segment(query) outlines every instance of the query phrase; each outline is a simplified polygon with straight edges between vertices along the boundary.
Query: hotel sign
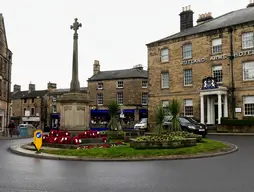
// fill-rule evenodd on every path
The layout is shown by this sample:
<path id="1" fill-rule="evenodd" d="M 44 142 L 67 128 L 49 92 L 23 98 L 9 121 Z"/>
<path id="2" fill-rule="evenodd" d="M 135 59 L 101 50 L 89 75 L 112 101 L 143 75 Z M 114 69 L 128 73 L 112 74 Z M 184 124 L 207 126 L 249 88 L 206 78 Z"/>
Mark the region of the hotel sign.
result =
<path id="1" fill-rule="evenodd" d="M 212 56 L 208 59 L 209 58 L 203 58 L 191 60 L 183 60 L 182 63 L 184 65 L 192 64 L 203 63 L 209 60 L 210 61 L 224 60 L 228 58 L 231 55 L 229 54 L 223 54 L 219 55 L 216 55 Z M 254 50 L 246 50 L 248 51 L 235 52 L 234 55 L 235 58 L 239 57 L 248 56 L 254 55 Z"/>

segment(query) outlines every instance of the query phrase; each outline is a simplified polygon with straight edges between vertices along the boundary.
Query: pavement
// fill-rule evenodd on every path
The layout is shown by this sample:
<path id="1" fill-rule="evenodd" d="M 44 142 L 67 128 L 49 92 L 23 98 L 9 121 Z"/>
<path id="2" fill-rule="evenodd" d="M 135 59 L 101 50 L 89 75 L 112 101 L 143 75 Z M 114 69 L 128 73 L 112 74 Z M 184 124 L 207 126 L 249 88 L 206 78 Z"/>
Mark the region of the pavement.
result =
<path id="1" fill-rule="evenodd" d="M 253 161 L 254 163 L 254 136 L 228 136 L 222 135 L 218 136 L 210 135 L 207 137 L 236 144 L 239 148 L 237 152 L 227 155 L 208 158 L 181 160 L 159 161 L 110 162 L 72 161 L 59 161 L 44 159 L 39 159 L 21 156 L 8 152 L 9 146 L 17 145 L 20 143 L 29 143 L 33 139 L 5 140 L 0 140 L 0 192 L 82 192 L 86 191 L 93 192 L 167 192 L 213 192 L 217 191 L 230 192 L 251 192 L 254 188 L 253 176 L 254 170 Z"/>

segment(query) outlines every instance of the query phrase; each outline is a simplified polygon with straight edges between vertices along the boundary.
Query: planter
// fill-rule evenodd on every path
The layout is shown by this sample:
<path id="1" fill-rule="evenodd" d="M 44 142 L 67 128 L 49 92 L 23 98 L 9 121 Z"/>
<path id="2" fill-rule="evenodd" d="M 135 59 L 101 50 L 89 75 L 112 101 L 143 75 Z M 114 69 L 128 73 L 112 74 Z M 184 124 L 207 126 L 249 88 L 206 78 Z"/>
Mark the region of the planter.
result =
<path id="1" fill-rule="evenodd" d="M 171 149 L 184 147 L 188 147 L 195 146 L 197 141 L 196 138 L 188 138 L 184 140 L 174 141 L 137 141 L 132 139 L 132 143 L 131 141 L 130 146 L 131 147 L 135 149 Z"/>

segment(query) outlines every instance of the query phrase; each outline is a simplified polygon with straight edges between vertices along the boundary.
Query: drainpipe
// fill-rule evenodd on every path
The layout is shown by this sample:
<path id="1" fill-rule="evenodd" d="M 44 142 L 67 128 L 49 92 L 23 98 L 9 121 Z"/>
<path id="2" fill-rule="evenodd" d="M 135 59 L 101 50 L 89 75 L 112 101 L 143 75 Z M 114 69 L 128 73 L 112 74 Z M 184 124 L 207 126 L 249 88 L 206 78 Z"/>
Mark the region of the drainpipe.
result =
<path id="1" fill-rule="evenodd" d="M 230 40 L 230 55 L 229 60 L 230 58 L 231 75 L 231 90 L 230 88 L 231 94 L 231 109 L 232 119 L 233 119 L 237 118 L 235 116 L 235 105 L 236 107 L 235 100 L 235 90 L 234 73 L 234 63 L 233 63 L 235 56 L 234 58 L 233 45 L 233 28 L 231 27 L 229 28 Z"/>

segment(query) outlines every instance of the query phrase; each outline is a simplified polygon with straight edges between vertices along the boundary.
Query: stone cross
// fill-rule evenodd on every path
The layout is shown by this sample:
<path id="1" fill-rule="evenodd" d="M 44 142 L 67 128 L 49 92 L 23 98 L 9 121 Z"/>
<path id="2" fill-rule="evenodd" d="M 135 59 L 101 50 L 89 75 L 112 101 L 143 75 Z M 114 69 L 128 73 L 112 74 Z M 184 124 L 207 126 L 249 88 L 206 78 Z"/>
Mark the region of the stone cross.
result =
<path id="1" fill-rule="evenodd" d="M 78 22 L 78 20 L 79 19 L 75 18 L 75 22 L 73 23 L 74 24 L 69 27 L 74 30 L 75 33 L 73 34 L 77 34 L 77 29 L 78 31 L 79 27 L 82 27 L 82 24 Z"/>
<path id="2" fill-rule="evenodd" d="M 78 35 L 77 31 L 82 25 L 83 24 L 79 23 L 77 18 L 75 18 L 75 22 L 73 24 L 70 28 L 74 30 L 73 43 L 73 54 L 72 71 L 72 78 L 70 86 L 70 91 L 72 92 L 76 92 L 80 91 L 80 85 L 78 75 Z"/>

